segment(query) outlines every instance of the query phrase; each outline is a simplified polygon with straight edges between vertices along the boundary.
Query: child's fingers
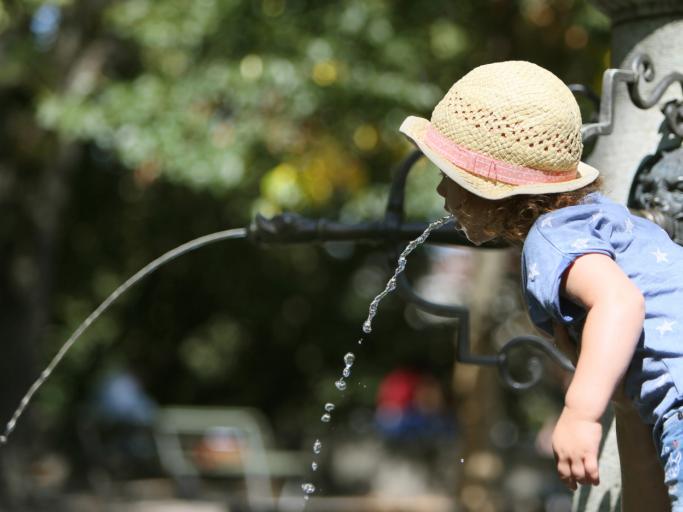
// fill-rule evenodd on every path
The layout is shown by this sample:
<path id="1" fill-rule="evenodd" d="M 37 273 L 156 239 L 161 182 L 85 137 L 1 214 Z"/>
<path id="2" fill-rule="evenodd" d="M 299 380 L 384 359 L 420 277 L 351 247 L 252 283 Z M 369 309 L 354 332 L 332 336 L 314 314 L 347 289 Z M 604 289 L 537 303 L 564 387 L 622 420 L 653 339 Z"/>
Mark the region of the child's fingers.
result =
<path id="1" fill-rule="evenodd" d="M 564 480 L 570 478 L 571 478 L 571 471 L 569 463 L 565 460 L 556 458 L 557 466 L 557 472 L 560 478 Z"/>
<path id="2" fill-rule="evenodd" d="M 572 490 L 577 490 L 577 484 L 587 485 L 599 485 L 599 473 L 597 460 L 593 455 L 582 460 L 575 460 L 567 459 L 561 460 L 557 459 L 557 471 L 560 478 L 567 487 Z"/>
<path id="3" fill-rule="evenodd" d="M 595 455 L 589 455 L 584 460 L 584 465 L 586 476 L 586 483 L 593 485 L 599 485 L 599 470 L 598 463 L 597 459 Z"/>
<path id="4" fill-rule="evenodd" d="M 580 483 L 583 483 L 585 479 L 585 471 L 583 461 L 580 459 L 576 460 L 572 460 L 571 465 L 571 475 L 574 480 Z"/>
<path id="5" fill-rule="evenodd" d="M 562 481 L 569 489 L 574 490 L 576 489 L 576 482 L 572 475 L 571 465 L 567 459 L 559 459 L 556 455 L 557 466 L 557 470 L 559 477 Z"/>

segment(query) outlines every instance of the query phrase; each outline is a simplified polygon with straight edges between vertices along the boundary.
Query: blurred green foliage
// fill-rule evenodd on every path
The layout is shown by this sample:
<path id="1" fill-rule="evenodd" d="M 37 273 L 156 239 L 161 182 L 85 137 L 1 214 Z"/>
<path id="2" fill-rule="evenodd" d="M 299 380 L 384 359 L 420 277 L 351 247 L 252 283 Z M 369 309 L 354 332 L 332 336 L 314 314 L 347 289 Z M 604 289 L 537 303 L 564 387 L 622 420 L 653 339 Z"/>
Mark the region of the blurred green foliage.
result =
<path id="1" fill-rule="evenodd" d="M 337 207 L 365 187 L 373 160 L 383 165 L 405 153 L 406 144 L 395 128 L 408 113 L 427 114 L 452 82 L 471 66 L 500 58 L 528 58 L 555 68 L 563 60 L 595 57 L 605 49 L 589 45 L 588 30 L 605 31 L 605 19 L 579 1 L 478 2 L 432 3 L 427 9 L 375 0 L 354 0 L 340 4 L 284 0 L 242 1 L 170 1 L 130 0 L 112 3 L 101 12 L 103 37 L 96 52 L 107 60 L 100 74 L 78 71 L 67 90 L 45 90 L 38 97 L 37 114 L 41 124 L 68 137 L 94 141 L 101 148 L 114 152 L 123 164 L 137 172 L 142 180 L 153 181 L 160 175 L 176 183 L 220 193 L 246 187 L 253 197 L 253 209 L 273 213 L 286 208 Z M 434 214 L 428 203 L 412 212 L 417 215 Z M 536 48 L 539 38 L 551 48 Z M 60 11 L 78 6 L 63 2 Z M 575 47 L 593 55 L 580 56 Z M 576 63 L 563 66 L 576 69 Z"/>
<path id="2" fill-rule="evenodd" d="M 39 318 L 40 333 L 15 339 L 36 347 L 40 367 L 83 318 L 124 279 L 159 254 L 188 239 L 223 228 L 246 225 L 257 211 L 269 215 L 286 209 L 354 221 L 382 215 L 392 167 L 411 150 L 396 128 L 407 114 L 426 115 L 455 80 L 473 66 L 497 60 L 524 58 L 549 68 L 565 81 L 596 84 L 607 61 L 607 21 L 583 0 L 472 0 L 419 2 L 372 0 L 329 2 L 301 0 L 66 0 L 55 2 L 5 1 L 0 5 L 2 145 L 8 149 L 0 162 L 0 200 L 7 223 L 1 228 L 3 277 L 31 318 Z M 125 360 L 140 376 L 158 401 L 254 405 L 266 410 L 278 427 L 298 439 L 303 425 L 316 418 L 321 401 L 329 399 L 343 353 L 354 346 L 368 303 L 386 279 L 385 254 L 375 248 L 340 246 L 259 247 L 235 241 L 185 257 L 144 282 L 92 328 L 71 353 L 39 396 L 42 429 L 72 425 L 77 405 L 87 397 L 95 379 L 108 365 Z M 429 330 L 419 337 L 404 319 L 405 304 L 392 298 L 382 305 L 371 341 L 365 345 L 356 374 L 363 383 L 346 393 L 354 404 L 372 406 L 376 382 L 387 369 L 410 362 L 430 367 L 447 384 L 453 359 L 448 330 Z M 441 213 L 441 199 L 433 192 L 438 173 L 422 162 L 410 177 L 407 205 L 410 218 L 433 218 Z M 45 290 L 46 301 L 32 300 L 36 282 Z"/>

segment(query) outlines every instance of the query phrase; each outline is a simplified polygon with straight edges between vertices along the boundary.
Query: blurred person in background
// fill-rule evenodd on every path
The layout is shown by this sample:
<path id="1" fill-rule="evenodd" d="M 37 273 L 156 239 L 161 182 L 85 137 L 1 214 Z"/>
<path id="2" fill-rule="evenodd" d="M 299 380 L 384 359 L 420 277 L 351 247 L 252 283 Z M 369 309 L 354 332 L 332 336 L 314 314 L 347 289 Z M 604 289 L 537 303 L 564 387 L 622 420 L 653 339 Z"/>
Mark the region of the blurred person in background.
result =
<path id="1" fill-rule="evenodd" d="M 397 368 L 384 377 L 379 387 L 377 398 L 377 406 L 375 416 L 376 425 L 380 433 L 388 440 L 405 440 L 430 438 L 434 436 L 451 437 L 455 431 L 454 423 L 447 408 L 444 393 L 438 381 L 431 375 L 409 368 Z"/>

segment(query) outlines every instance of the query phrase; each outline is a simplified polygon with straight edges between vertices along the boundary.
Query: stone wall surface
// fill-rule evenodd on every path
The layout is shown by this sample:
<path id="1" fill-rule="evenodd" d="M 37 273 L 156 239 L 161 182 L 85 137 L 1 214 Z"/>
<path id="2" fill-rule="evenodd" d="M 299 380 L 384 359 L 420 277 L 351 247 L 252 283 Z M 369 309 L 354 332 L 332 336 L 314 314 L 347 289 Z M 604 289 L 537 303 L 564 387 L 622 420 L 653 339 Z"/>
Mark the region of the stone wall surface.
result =
<path id="1" fill-rule="evenodd" d="M 664 76 L 674 71 L 683 72 L 683 0 L 591 0 L 594 4 L 612 19 L 612 68 L 630 68 L 631 58 L 640 53 L 646 53 L 653 59 L 655 70 L 654 81 L 640 88 L 645 97 Z M 664 119 L 660 109 L 665 102 L 674 98 L 681 99 L 681 88 L 675 85 L 671 87 L 654 108 L 642 111 L 631 102 L 626 86 L 622 82 L 616 91 L 614 129 L 611 135 L 599 137 L 588 163 L 601 170 L 605 183 L 605 191 L 610 198 L 625 204 L 639 163 L 647 156 L 655 152 L 662 136 L 660 128 Z M 619 494 L 621 489 L 619 464 L 614 423 L 610 412 L 606 417 L 602 450 L 600 460 L 601 482 L 600 487 L 582 488 L 575 494 L 573 512 L 618 512 L 620 508 Z"/>

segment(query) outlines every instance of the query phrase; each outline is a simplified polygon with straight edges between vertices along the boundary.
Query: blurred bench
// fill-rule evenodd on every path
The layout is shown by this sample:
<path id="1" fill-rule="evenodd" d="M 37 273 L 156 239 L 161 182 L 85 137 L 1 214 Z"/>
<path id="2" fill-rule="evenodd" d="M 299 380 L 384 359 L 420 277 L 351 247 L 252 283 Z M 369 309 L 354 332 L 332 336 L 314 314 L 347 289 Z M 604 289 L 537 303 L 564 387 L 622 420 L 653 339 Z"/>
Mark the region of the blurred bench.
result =
<path id="1" fill-rule="evenodd" d="M 252 509 L 262 509 L 265 501 L 274 510 L 276 501 L 276 494 L 273 484 L 275 479 L 301 478 L 304 473 L 305 464 L 301 452 L 279 450 L 275 448 L 271 429 L 266 419 L 258 410 L 245 408 L 173 407 L 159 409 L 154 430 L 154 436 L 161 464 L 165 471 L 174 478 L 182 494 L 191 495 L 196 492 L 201 478 L 244 478 L 247 501 Z"/>

